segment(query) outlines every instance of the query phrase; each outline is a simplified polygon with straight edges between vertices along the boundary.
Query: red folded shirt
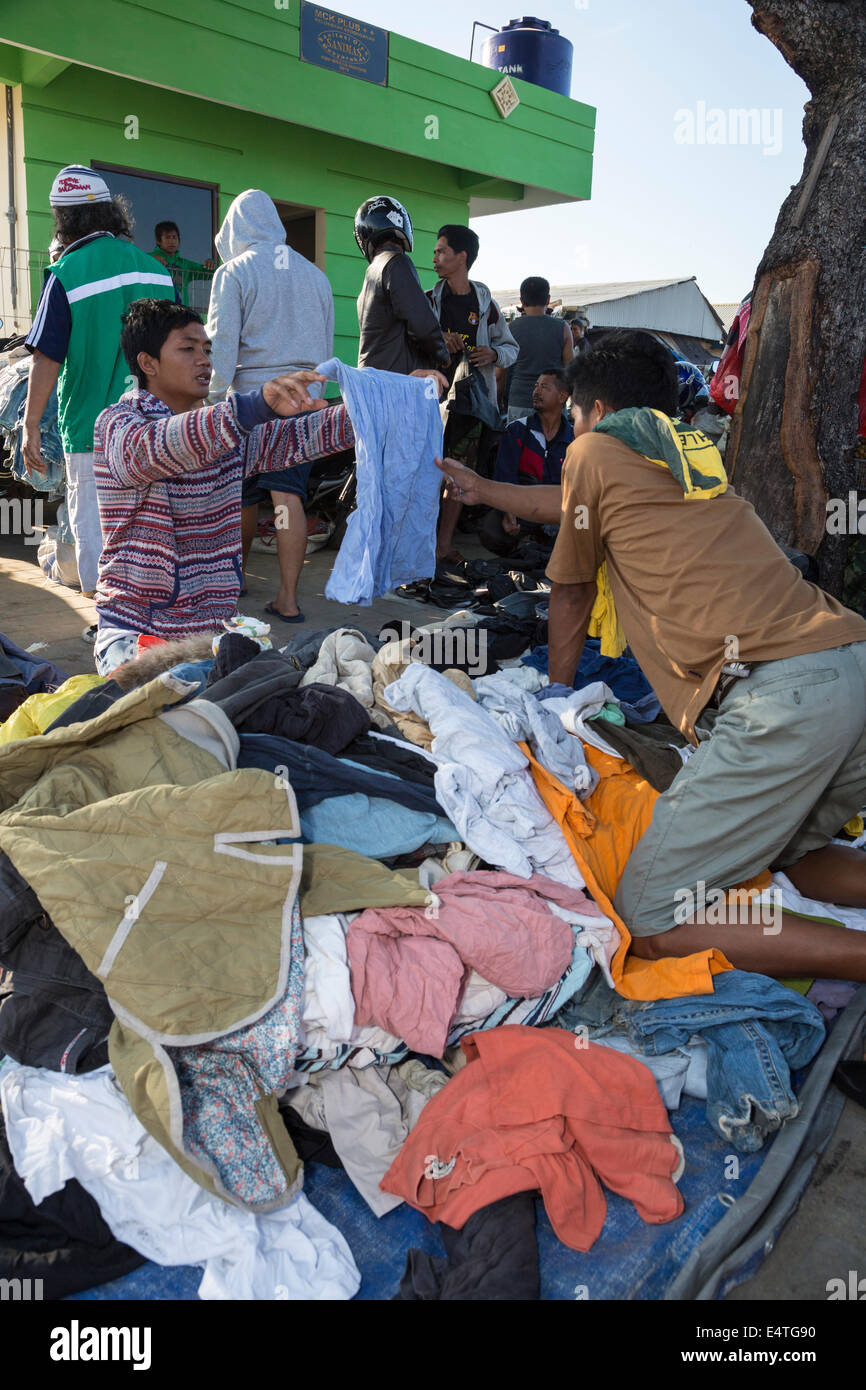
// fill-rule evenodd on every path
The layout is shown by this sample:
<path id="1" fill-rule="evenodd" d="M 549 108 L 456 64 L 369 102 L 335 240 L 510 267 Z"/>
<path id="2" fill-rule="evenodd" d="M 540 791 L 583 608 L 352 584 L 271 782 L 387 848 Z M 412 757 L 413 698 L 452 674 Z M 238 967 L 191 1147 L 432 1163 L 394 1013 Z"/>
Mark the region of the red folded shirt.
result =
<path id="1" fill-rule="evenodd" d="M 428 1218 L 458 1229 L 478 1210 L 516 1192 L 539 1189 L 556 1235 L 570 1248 L 589 1250 L 603 1228 L 607 1208 L 602 1184 L 631 1200 L 642 1219 L 655 1225 L 669 1221 L 683 1212 L 683 1200 L 672 1178 L 681 1160 L 654 1077 L 640 1061 L 558 1029 L 505 1026 L 462 1039 L 468 1062 L 427 1105 L 380 1186 L 423 1212 Z"/>

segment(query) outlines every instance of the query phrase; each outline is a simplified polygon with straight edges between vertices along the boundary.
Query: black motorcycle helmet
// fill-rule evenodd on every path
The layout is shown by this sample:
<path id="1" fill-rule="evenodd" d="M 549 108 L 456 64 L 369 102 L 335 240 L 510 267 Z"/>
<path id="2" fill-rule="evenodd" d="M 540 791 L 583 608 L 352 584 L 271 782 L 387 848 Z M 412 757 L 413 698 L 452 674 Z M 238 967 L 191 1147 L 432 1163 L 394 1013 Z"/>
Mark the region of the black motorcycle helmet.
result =
<path id="1" fill-rule="evenodd" d="M 369 199 L 361 205 L 355 216 L 354 233 L 357 244 L 368 261 L 372 261 L 380 244 L 386 240 L 393 240 L 402 246 L 407 253 L 413 250 L 413 230 L 409 214 L 399 201 L 387 195 L 381 195 Z"/>

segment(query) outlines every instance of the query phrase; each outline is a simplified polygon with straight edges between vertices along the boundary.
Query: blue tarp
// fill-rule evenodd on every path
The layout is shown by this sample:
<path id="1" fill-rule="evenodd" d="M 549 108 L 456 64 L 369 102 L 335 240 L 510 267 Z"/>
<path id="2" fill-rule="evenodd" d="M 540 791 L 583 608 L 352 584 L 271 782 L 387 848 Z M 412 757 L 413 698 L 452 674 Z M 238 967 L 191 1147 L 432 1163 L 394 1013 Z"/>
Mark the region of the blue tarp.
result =
<path id="1" fill-rule="evenodd" d="M 754 1179 L 771 1147 L 755 1155 L 736 1154 L 707 1124 L 704 1102 L 687 1098 L 670 1119 L 686 1153 L 686 1169 L 679 1183 L 686 1209 L 677 1220 L 658 1226 L 645 1224 L 627 1199 L 607 1192 L 608 1214 L 603 1232 L 591 1250 L 583 1255 L 566 1248 L 554 1235 L 540 1201 L 536 1204 L 542 1300 L 660 1300 L 688 1257 Z M 397 1291 L 410 1246 L 444 1255 L 437 1231 L 422 1214 L 404 1205 L 377 1219 L 342 1171 L 308 1163 L 304 1190 L 311 1201 L 346 1237 L 362 1276 L 359 1300 L 389 1300 Z M 198 1267 L 163 1268 L 149 1262 L 121 1280 L 74 1296 L 73 1300 L 195 1300 L 202 1273 Z"/>

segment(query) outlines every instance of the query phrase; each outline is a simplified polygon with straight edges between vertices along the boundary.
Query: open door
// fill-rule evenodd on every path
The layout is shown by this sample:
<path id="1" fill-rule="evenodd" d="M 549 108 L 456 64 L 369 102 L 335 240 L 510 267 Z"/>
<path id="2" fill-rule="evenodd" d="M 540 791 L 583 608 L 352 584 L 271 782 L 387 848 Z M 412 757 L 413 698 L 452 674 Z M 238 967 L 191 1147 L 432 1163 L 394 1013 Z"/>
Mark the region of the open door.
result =
<path id="1" fill-rule="evenodd" d="M 278 200 L 274 200 L 276 208 L 286 232 L 286 242 L 295 250 L 324 271 L 325 255 L 324 210 Z"/>

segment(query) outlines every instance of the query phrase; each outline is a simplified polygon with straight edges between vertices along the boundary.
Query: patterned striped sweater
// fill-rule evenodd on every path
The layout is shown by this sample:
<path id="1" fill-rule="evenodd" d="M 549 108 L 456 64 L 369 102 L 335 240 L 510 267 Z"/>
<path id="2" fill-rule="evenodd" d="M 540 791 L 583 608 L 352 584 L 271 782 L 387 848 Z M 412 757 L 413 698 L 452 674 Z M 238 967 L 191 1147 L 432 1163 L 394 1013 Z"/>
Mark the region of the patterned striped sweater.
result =
<path id="1" fill-rule="evenodd" d="M 330 407 L 300 416 L 254 424 L 269 412 L 258 394 L 230 397 L 218 404 L 179 414 L 144 390 L 128 393 L 97 417 L 94 438 L 94 467 L 103 537 L 96 602 L 100 627 L 118 627 L 171 639 L 217 628 L 236 613 L 241 580 L 241 490 L 244 476 L 281 469 L 352 447 L 355 439 L 345 406 Z"/>

